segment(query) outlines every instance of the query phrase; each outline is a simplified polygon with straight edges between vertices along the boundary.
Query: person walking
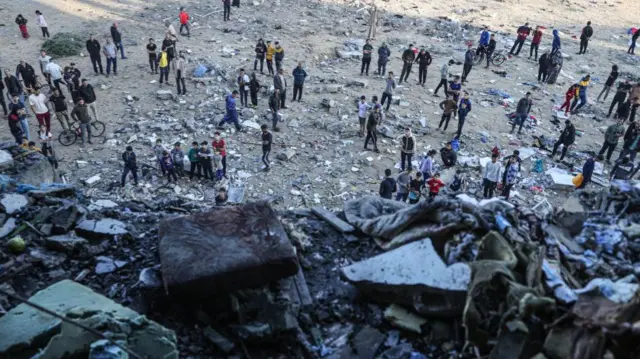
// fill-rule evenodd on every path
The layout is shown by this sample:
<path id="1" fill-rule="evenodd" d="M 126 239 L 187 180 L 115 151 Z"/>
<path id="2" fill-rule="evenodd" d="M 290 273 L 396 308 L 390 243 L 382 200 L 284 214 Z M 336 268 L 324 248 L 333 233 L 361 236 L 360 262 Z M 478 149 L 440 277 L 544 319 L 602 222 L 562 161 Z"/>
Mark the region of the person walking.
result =
<path id="1" fill-rule="evenodd" d="M 280 108 L 285 109 L 287 108 L 285 104 L 286 98 L 287 82 L 283 69 L 279 68 L 278 70 L 278 74 L 274 76 L 274 89 L 278 89 L 279 90 L 280 100 L 281 101 Z"/>
<path id="2" fill-rule="evenodd" d="M 427 68 L 432 62 L 432 58 L 429 52 L 422 48 L 415 61 L 419 64 L 419 83 L 424 87 L 426 82 L 427 72 Z"/>
<path id="3" fill-rule="evenodd" d="M 126 59 L 124 52 L 121 35 L 117 27 L 117 23 L 114 22 L 111 27 L 110 30 L 112 40 L 115 45 L 120 51 L 121 55 L 121 59 Z M 114 73 L 115 75 L 115 70 Z"/>
<path id="4" fill-rule="evenodd" d="M 525 41 L 529 35 L 530 33 L 529 23 L 528 22 L 518 28 L 517 31 L 517 38 L 509 53 L 511 55 L 513 55 L 518 56 L 520 52 Z"/>
<path id="5" fill-rule="evenodd" d="M 378 75 L 382 78 L 383 78 L 385 73 L 386 73 L 386 67 L 391 53 L 386 43 L 382 43 L 378 50 Z"/>
<path id="6" fill-rule="evenodd" d="M 299 103 L 301 101 L 304 83 L 305 79 L 306 79 L 307 75 L 306 71 L 302 68 L 302 62 L 299 62 L 297 67 L 293 70 L 292 74 L 294 79 L 293 96 L 292 101 L 296 101 L 296 95 Z"/>
<path id="7" fill-rule="evenodd" d="M 38 10 L 35 11 L 36 17 L 36 23 L 41 29 L 43 38 L 50 38 L 48 27 L 47 23 L 42 13 Z"/>
<path id="8" fill-rule="evenodd" d="M 364 150 L 368 150 L 368 145 L 370 139 L 373 144 L 373 151 L 377 153 L 380 152 L 377 146 L 377 126 L 380 122 L 380 107 L 375 106 L 373 110 L 369 116 L 367 121 L 366 126 L 367 133 L 364 144 Z"/>
<path id="9" fill-rule="evenodd" d="M 284 57 L 284 50 L 280 45 L 278 41 L 275 42 L 274 55 L 276 66 L 276 70 L 280 71 L 282 68 L 282 64 Z"/>
<path id="10" fill-rule="evenodd" d="M 396 180 L 392 177 L 392 173 L 391 169 L 385 169 L 384 174 L 385 172 L 385 177 L 380 184 L 379 193 L 380 197 L 391 200 L 393 197 L 393 193 L 397 191 L 397 187 Z"/>
<path id="11" fill-rule="evenodd" d="M 360 75 L 362 76 L 365 72 L 368 77 L 369 68 L 371 61 L 373 51 L 373 47 L 370 43 L 370 39 L 367 39 L 365 45 L 363 46 L 363 50 L 361 66 L 361 71 Z"/>
<path id="12" fill-rule="evenodd" d="M 231 0 L 222 0 L 223 4 L 223 21 L 228 21 L 230 20 Z"/>
<path id="13" fill-rule="evenodd" d="M 136 155 L 133 151 L 132 146 L 127 146 L 125 152 L 121 155 L 124 165 L 123 173 L 121 180 L 121 186 L 124 187 L 128 174 L 131 173 L 133 177 L 135 186 L 139 185 L 138 184 L 137 165 Z"/>
<path id="14" fill-rule="evenodd" d="M 602 95 L 604 94 L 604 96 L 603 100 L 606 101 L 607 95 L 608 97 L 609 92 L 613 86 L 619 75 L 618 71 L 618 67 L 617 65 L 613 65 L 610 73 L 605 83 L 601 92 L 598 96 L 596 101 L 599 102 Z"/>
<path id="15" fill-rule="evenodd" d="M 468 114 L 472 108 L 472 104 L 469 98 L 469 93 L 465 91 L 464 96 L 460 101 L 458 108 L 458 127 L 457 132 L 455 138 L 458 139 L 460 138 L 465 121 Z"/>
<path id="16" fill-rule="evenodd" d="M 56 89 L 60 90 L 61 92 L 60 83 L 67 85 L 66 84 L 63 79 L 63 72 L 61 67 L 56 63 L 51 58 L 49 62 L 46 66 L 46 70 L 47 72 L 50 76 L 52 82 Z"/>
<path id="17" fill-rule="evenodd" d="M 471 71 L 473 66 L 474 60 L 474 54 L 472 50 L 472 45 L 470 44 L 469 43 L 467 52 L 465 54 L 465 58 L 463 68 L 462 76 L 461 81 L 463 85 L 466 81 L 468 75 Z"/>
<path id="18" fill-rule="evenodd" d="M 33 113 L 35 113 L 37 120 L 40 125 L 45 125 L 49 133 L 51 129 L 50 116 L 50 111 L 47 105 L 49 101 L 45 95 L 41 93 L 39 87 L 35 87 L 34 91 L 29 97 L 29 104 Z"/>
<path id="19" fill-rule="evenodd" d="M 174 66 L 175 74 L 176 78 L 177 92 L 178 95 L 186 95 L 187 92 L 186 87 L 185 80 L 184 76 L 186 68 L 186 62 L 184 56 L 182 52 L 180 52 Z"/>
<path id="20" fill-rule="evenodd" d="M 552 46 L 552 50 L 551 54 L 552 56 L 557 52 L 561 50 L 561 42 L 558 30 L 556 29 L 555 28 L 552 32 L 553 36 Z"/>
<path id="21" fill-rule="evenodd" d="M 97 97 L 93 88 L 86 79 L 83 79 L 79 88 L 79 95 L 84 101 L 87 107 L 91 110 L 96 121 L 100 121 L 96 101 Z"/>
<path id="22" fill-rule="evenodd" d="M 146 46 L 151 73 L 152 74 L 158 74 L 158 61 L 157 46 L 153 38 L 149 38 L 149 42 Z"/>
<path id="23" fill-rule="evenodd" d="M 559 109 L 561 112 L 563 108 L 564 110 L 565 108 L 565 116 L 567 116 L 570 110 L 570 108 L 572 100 L 576 95 L 579 89 L 579 85 L 577 84 L 573 84 L 567 91 L 565 94 L 565 100 L 564 102 Z"/>
<path id="24" fill-rule="evenodd" d="M 220 132 L 216 131 L 214 134 L 214 138 L 212 142 L 212 148 L 216 151 L 222 156 L 222 160 L 221 160 L 223 168 L 223 177 L 227 178 L 227 164 L 226 157 L 227 149 L 225 141 L 221 137 L 221 136 Z"/>
<path id="25" fill-rule="evenodd" d="M 273 61 L 273 57 L 275 53 L 275 48 L 271 45 L 271 41 L 267 41 L 266 58 L 267 65 L 268 71 L 270 76 L 274 76 Z"/>
<path id="26" fill-rule="evenodd" d="M 21 34 L 24 39 L 28 39 L 30 36 L 28 32 L 27 25 L 28 19 L 24 18 L 22 14 L 18 14 L 15 20 L 15 22 L 19 27 Z"/>
<path id="27" fill-rule="evenodd" d="M 487 199 L 489 198 L 493 198 L 494 192 L 501 177 L 502 166 L 497 160 L 500 154 L 494 153 L 491 158 L 491 162 L 490 162 L 485 166 L 483 174 L 483 198 Z"/>
<path id="28" fill-rule="evenodd" d="M 20 60 L 20 62 L 16 69 L 16 77 L 20 76 L 22 78 L 24 86 L 28 91 L 33 89 L 37 85 L 36 78 L 36 74 L 34 68 L 23 60 Z"/>
<path id="29" fill-rule="evenodd" d="M 636 30 L 636 31 L 632 36 L 630 45 L 628 50 L 627 53 L 630 54 L 634 55 L 634 53 L 636 45 L 637 40 L 640 35 L 640 31 Z"/>
<path id="30" fill-rule="evenodd" d="M 394 90 L 396 87 L 396 82 L 393 75 L 393 72 L 389 72 L 386 81 L 386 86 L 381 97 L 381 101 L 379 105 L 384 106 L 385 102 L 388 101 L 387 104 L 385 111 L 387 111 L 388 113 L 393 98 L 393 94 Z"/>
<path id="31" fill-rule="evenodd" d="M 46 51 L 45 50 L 41 50 L 40 54 L 42 54 L 38 57 L 38 61 L 40 66 L 41 72 L 49 85 L 50 86 L 52 86 L 50 74 L 47 72 L 46 68 L 49 63 L 50 63 L 51 59 L 51 57 L 47 55 Z"/>
<path id="32" fill-rule="evenodd" d="M 587 50 L 588 44 L 589 41 L 593 34 L 593 30 L 591 26 L 591 21 L 588 21 L 587 24 L 582 30 L 580 38 L 580 50 L 578 54 L 585 54 Z"/>
<path id="33" fill-rule="evenodd" d="M 414 152 L 416 148 L 416 142 L 415 138 L 412 133 L 410 128 L 406 127 L 404 133 L 400 138 L 401 142 L 401 170 L 404 171 L 406 167 L 410 172 L 412 169 L 412 157 Z"/>
<path id="34" fill-rule="evenodd" d="M 8 126 L 11 134 L 14 138 L 16 145 L 20 145 L 23 141 L 23 131 L 20 124 L 20 115 L 18 114 L 18 110 L 14 108 L 10 112 L 8 116 Z"/>
<path id="35" fill-rule="evenodd" d="M 404 80 L 405 84 L 411 71 L 412 65 L 416 57 L 415 52 L 413 48 L 413 44 L 410 44 L 408 48 L 402 53 L 403 66 L 399 82 L 400 85 Z"/>
<path id="36" fill-rule="evenodd" d="M 489 68 L 490 62 L 497 45 L 495 38 L 495 34 L 491 34 L 489 42 L 485 50 L 486 52 L 485 57 L 486 55 L 486 67 L 484 68 Z"/>
<path id="37" fill-rule="evenodd" d="M 107 39 L 106 43 L 103 47 L 103 53 L 106 59 L 106 75 L 108 78 L 111 72 L 111 68 L 113 67 L 113 72 L 114 76 L 117 76 L 117 46 L 113 43 L 111 39 Z"/>
<path id="38" fill-rule="evenodd" d="M 527 92 L 524 98 L 521 98 L 518 103 L 516 109 L 516 116 L 513 121 L 512 128 L 510 133 L 513 133 L 517 125 L 519 126 L 517 134 L 520 135 L 523 126 L 529 116 L 530 110 L 531 112 L 532 102 L 531 98 L 532 96 L 531 92 Z"/>
<path id="39" fill-rule="evenodd" d="M 571 106 L 571 110 L 572 114 L 577 113 L 579 109 L 580 109 L 587 104 L 587 89 L 590 84 L 590 75 L 585 75 L 578 84 L 579 85 L 578 94 L 579 104 L 575 99 Z"/>
<path id="40" fill-rule="evenodd" d="M 165 81 L 168 85 L 170 85 L 168 80 L 169 70 L 169 59 L 168 54 L 166 50 L 162 50 L 158 58 L 158 62 L 160 73 L 159 83 L 161 87 Z"/>
<path id="41" fill-rule="evenodd" d="M 258 80 L 255 72 L 254 71 L 251 75 L 249 85 L 249 90 L 252 106 L 257 109 L 258 101 L 258 93 L 261 87 L 261 86 Z"/>
<path id="42" fill-rule="evenodd" d="M 257 43 L 254 49 L 255 54 L 254 67 L 254 71 L 258 71 L 257 70 L 258 61 L 260 64 L 260 73 L 264 75 L 263 68 L 264 62 L 267 49 L 267 48 L 262 38 L 260 38 Z"/>
<path id="43" fill-rule="evenodd" d="M 60 93 L 57 89 L 54 89 L 52 96 L 50 96 L 49 100 L 52 104 L 52 108 L 54 109 L 57 120 L 60 122 L 61 126 L 65 131 L 71 128 L 69 114 L 66 102 L 65 96 Z"/>
<path id="44" fill-rule="evenodd" d="M 533 55 L 535 50 L 535 54 L 534 61 L 538 61 L 538 53 L 539 45 L 541 41 L 543 34 L 543 33 L 539 26 L 536 26 L 534 32 L 533 30 L 533 35 L 530 47 L 530 51 L 529 60 Z"/>
<path id="45" fill-rule="evenodd" d="M 560 159 L 561 162 L 568 151 L 568 147 L 574 143 L 575 139 L 575 134 L 576 132 L 575 127 L 570 120 L 565 120 L 565 127 L 562 132 L 558 140 L 554 144 L 552 153 L 549 157 L 553 158 L 555 155 L 558 149 L 561 144 L 563 145 L 562 153 Z"/>
<path id="46" fill-rule="evenodd" d="M 94 71 L 95 75 L 98 75 L 98 68 L 99 70 L 99 74 L 103 75 L 103 69 L 101 59 L 101 50 L 102 48 L 98 40 L 94 38 L 92 34 L 91 34 L 86 42 L 86 48 L 89 54 L 90 58 Z"/>
<path id="47" fill-rule="evenodd" d="M 248 107 L 248 102 L 249 84 L 250 80 L 248 75 L 245 73 L 244 69 L 240 69 L 239 74 L 239 75 L 236 80 L 236 82 L 238 85 L 239 89 L 241 106 Z"/>
<path id="48" fill-rule="evenodd" d="M 280 96 L 279 89 L 275 88 L 269 99 L 269 107 L 272 113 L 272 130 L 275 132 L 279 132 L 279 127 L 278 129 L 277 125 L 279 118 L 279 113 L 281 101 L 280 100 Z"/>
<path id="49" fill-rule="evenodd" d="M 453 113 L 454 117 L 458 108 L 457 103 L 452 99 L 450 95 L 447 94 L 446 99 L 439 104 L 440 109 L 443 111 L 439 125 L 437 129 L 438 130 L 444 125 L 442 132 L 446 131 L 447 128 L 452 115 Z"/>
<path id="50" fill-rule="evenodd" d="M 261 133 L 262 149 L 262 161 L 265 166 L 264 171 L 270 171 L 270 166 L 269 153 L 270 155 L 273 139 L 273 137 L 266 124 L 262 124 L 261 127 L 262 135 Z"/>
<path id="51" fill-rule="evenodd" d="M 84 147 L 85 137 L 86 137 L 89 144 L 92 144 L 91 139 L 91 118 L 88 112 L 88 108 L 83 98 L 80 98 L 79 102 L 75 106 L 71 113 L 71 116 L 74 121 L 79 121 L 79 126 L 81 134 L 81 147 Z"/>
<path id="52" fill-rule="evenodd" d="M 236 101 L 235 99 L 238 95 L 238 91 L 234 90 L 231 94 L 227 95 L 225 102 L 226 113 L 224 117 L 218 124 L 218 128 L 223 128 L 224 124 L 229 122 L 234 124 L 237 131 L 243 130 L 239 123 L 238 117 L 238 113 L 236 107 Z"/>
<path id="53" fill-rule="evenodd" d="M 440 179 L 440 173 L 436 172 L 433 176 L 433 177 L 426 181 L 426 185 L 428 186 L 429 195 L 429 199 L 432 200 L 436 197 L 437 197 L 441 188 L 445 187 L 445 183 Z"/>
<path id="54" fill-rule="evenodd" d="M 454 64 L 454 60 L 448 60 L 450 61 L 444 63 L 441 68 L 441 79 L 434 91 L 434 96 L 438 98 L 438 92 L 441 86 L 442 86 L 446 97 L 448 93 L 448 86 L 449 70 L 450 66 Z"/>
<path id="55" fill-rule="evenodd" d="M 180 27 L 179 31 L 180 35 L 183 35 L 183 28 L 187 30 L 186 36 L 190 38 L 190 34 L 189 23 L 190 18 L 184 7 L 181 7 L 180 10 L 179 17 L 180 23 Z"/>
<path id="56" fill-rule="evenodd" d="M 538 62 L 539 66 L 538 73 L 538 82 L 541 83 L 545 83 L 547 79 L 549 74 L 550 62 L 550 55 L 548 51 L 547 51 L 539 58 Z"/>
<path id="57" fill-rule="evenodd" d="M 620 106 L 620 104 L 624 103 L 627 96 L 632 90 L 632 86 L 629 79 L 627 79 L 623 82 L 619 82 L 616 93 L 613 99 L 608 112 L 607 117 L 608 118 L 610 117 L 614 107 L 616 106 Z M 616 110 L 617 112 L 617 107 Z"/>
<path id="58" fill-rule="evenodd" d="M 605 151 L 607 152 L 606 157 L 606 163 L 609 164 L 612 155 L 619 141 L 620 137 L 623 137 L 625 130 L 623 124 L 624 119 L 618 119 L 617 122 L 609 126 L 605 132 L 603 145 L 598 153 L 598 156 L 601 160 Z"/>

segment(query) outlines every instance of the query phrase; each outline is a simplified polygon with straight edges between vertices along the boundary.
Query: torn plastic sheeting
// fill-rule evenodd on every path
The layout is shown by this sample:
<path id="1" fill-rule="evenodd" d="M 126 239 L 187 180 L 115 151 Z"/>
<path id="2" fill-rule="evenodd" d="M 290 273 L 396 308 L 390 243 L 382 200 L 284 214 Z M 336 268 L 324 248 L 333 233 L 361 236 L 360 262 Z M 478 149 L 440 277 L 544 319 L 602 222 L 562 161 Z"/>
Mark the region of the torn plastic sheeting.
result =
<path id="1" fill-rule="evenodd" d="M 511 94 L 510 96 L 506 91 L 498 89 L 491 88 L 488 90 L 488 94 L 490 95 L 499 96 L 506 99 L 507 98 L 511 98 Z"/>
<path id="2" fill-rule="evenodd" d="M 555 297 L 564 303 L 567 304 L 575 302 L 578 298 L 576 294 L 572 291 L 562 279 L 559 267 L 549 263 L 547 259 L 544 258 L 542 268 L 547 279 L 546 283 L 548 287 L 553 289 L 554 295 Z"/>
<path id="3" fill-rule="evenodd" d="M 579 294 L 587 293 L 597 289 L 601 295 L 614 302 L 619 303 L 628 303 L 633 298 L 640 287 L 637 283 L 630 283 L 636 280 L 635 275 L 630 275 L 615 282 L 609 279 L 601 278 L 596 278 L 590 281 L 584 288 L 575 290 L 574 293 Z"/>
<path id="4" fill-rule="evenodd" d="M 595 240 L 596 245 L 609 254 L 613 254 L 615 249 L 621 242 L 625 241 L 624 236 L 617 225 L 610 225 L 606 226 L 601 224 L 597 224 L 587 220 L 583 225 L 583 229 L 579 236 L 575 238 L 576 242 L 582 245 L 587 244 Z"/>
<path id="5" fill-rule="evenodd" d="M 565 257 L 571 260 L 576 261 L 582 262 L 585 266 L 586 269 L 591 268 L 601 261 L 600 260 L 595 252 L 586 249 L 582 255 L 577 254 L 573 254 L 566 246 L 561 243 L 556 242 L 560 250 Z"/>
<path id="6" fill-rule="evenodd" d="M 194 76 L 197 77 L 205 77 L 203 76 L 207 73 L 208 69 L 207 67 L 201 64 L 199 64 L 194 71 Z"/>

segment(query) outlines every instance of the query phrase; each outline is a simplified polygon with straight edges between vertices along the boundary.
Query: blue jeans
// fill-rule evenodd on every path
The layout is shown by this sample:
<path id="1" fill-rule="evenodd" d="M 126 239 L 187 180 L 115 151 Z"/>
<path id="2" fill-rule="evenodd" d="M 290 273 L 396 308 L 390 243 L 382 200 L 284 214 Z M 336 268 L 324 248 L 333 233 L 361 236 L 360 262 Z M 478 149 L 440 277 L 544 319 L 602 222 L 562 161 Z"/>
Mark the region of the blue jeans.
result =
<path id="1" fill-rule="evenodd" d="M 117 57 L 112 57 L 114 58 L 107 57 L 107 71 L 106 69 L 107 75 L 110 74 L 111 70 L 111 66 L 113 66 L 113 70 L 114 74 L 117 74 Z"/>
<path id="2" fill-rule="evenodd" d="M 30 140 L 30 134 L 29 130 L 28 121 L 26 118 L 27 117 L 23 117 L 21 118 L 20 119 L 20 124 L 23 131 L 23 136 Z"/>
<path id="3" fill-rule="evenodd" d="M 119 42 L 115 44 L 119 49 L 121 53 L 121 58 L 124 59 L 125 59 L 124 51 L 122 43 L 122 41 Z"/>
<path id="4" fill-rule="evenodd" d="M 227 113 L 223 119 L 222 119 L 218 125 L 220 127 L 222 127 L 225 123 L 229 122 L 234 124 L 236 128 L 236 130 L 240 131 L 241 127 L 239 123 L 238 117 L 238 113 L 235 111 L 227 111 Z"/>
<path id="5" fill-rule="evenodd" d="M 395 200 L 398 201 L 406 202 L 409 193 L 402 193 L 398 192 L 396 195 Z"/>

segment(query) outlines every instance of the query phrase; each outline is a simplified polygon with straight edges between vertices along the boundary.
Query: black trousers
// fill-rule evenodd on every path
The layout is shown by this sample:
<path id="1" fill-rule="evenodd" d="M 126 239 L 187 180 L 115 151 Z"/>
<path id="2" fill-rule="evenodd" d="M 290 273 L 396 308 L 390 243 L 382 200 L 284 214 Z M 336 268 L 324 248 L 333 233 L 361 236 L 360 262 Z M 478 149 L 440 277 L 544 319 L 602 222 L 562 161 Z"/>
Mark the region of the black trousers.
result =
<path id="1" fill-rule="evenodd" d="M 371 61 L 371 57 L 368 58 L 364 58 L 362 59 L 361 70 L 361 75 L 366 72 L 367 76 L 368 74 Z"/>
<path id="2" fill-rule="evenodd" d="M 510 51 L 510 54 L 514 55 L 514 49 L 515 51 L 517 46 L 517 52 L 516 50 L 515 55 L 518 55 L 521 50 L 525 40 L 524 39 L 520 40 L 521 39 L 516 39 L 513 46 Z"/>
<path id="3" fill-rule="evenodd" d="M 514 184 L 505 184 L 505 185 L 501 194 L 503 196 L 507 199 L 509 199 L 511 189 L 513 188 Z"/>
<path id="4" fill-rule="evenodd" d="M 537 44 L 531 43 L 530 49 L 530 53 L 529 57 L 533 56 L 534 50 L 535 52 L 535 59 L 537 62 L 538 58 L 538 52 L 539 44 Z"/>
<path id="5" fill-rule="evenodd" d="M 608 116 L 610 116 L 613 110 L 614 106 L 618 105 L 618 106 L 624 102 L 624 97 L 622 97 L 614 96 L 614 97 L 610 106 L 607 117 Z M 616 106 L 616 110 L 617 112 L 617 108 Z"/>
<path id="6" fill-rule="evenodd" d="M 385 102 L 385 100 L 388 100 L 386 108 L 386 111 L 388 111 L 392 101 L 393 95 L 385 92 L 384 91 L 381 97 L 381 106 L 384 106 Z"/>
<path id="7" fill-rule="evenodd" d="M 495 182 L 491 181 L 484 177 L 483 182 L 483 197 L 486 198 L 492 198 L 494 194 L 494 190 L 495 190 L 497 186 L 497 182 Z"/>
<path id="8" fill-rule="evenodd" d="M 93 66 L 93 72 L 98 73 L 98 68 L 100 68 L 100 73 L 102 76 L 102 59 L 100 56 L 100 54 L 96 55 L 98 56 L 91 56 L 91 63 Z"/>
<path id="9" fill-rule="evenodd" d="M 456 138 L 459 138 L 461 135 L 462 131 L 466 118 L 466 116 L 461 116 L 463 115 L 459 114 L 458 122 L 458 126 Z"/>
<path id="10" fill-rule="evenodd" d="M 267 65 L 268 71 L 270 75 L 274 75 L 273 62 L 273 60 L 267 60 Z"/>
<path id="11" fill-rule="evenodd" d="M 263 148 L 262 151 L 262 161 L 265 165 L 268 168 L 270 165 L 269 155 L 271 150 L 270 148 L 268 149 Z"/>
<path id="12" fill-rule="evenodd" d="M 124 186 L 128 175 L 130 172 L 133 176 L 135 185 L 136 184 L 138 184 L 137 168 L 130 168 L 125 166 L 123 172 L 122 176 L 121 181 L 122 186 Z"/>
<path id="13" fill-rule="evenodd" d="M 276 67 L 276 71 L 277 70 L 279 71 L 282 67 L 282 60 L 275 60 Z"/>
<path id="14" fill-rule="evenodd" d="M 437 94 L 441 86 L 443 87 L 445 95 L 446 96 L 448 92 L 447 90 L 448 82 L 447 84 L 447 79 L 442 79 L 441 77 L 441 79 L 434 91 L 434 95 Z"/>
<path id="15" fill-rule="evenodd" d="M 538 77 L 538 81 L 541 82 L 546 82 L 546 80 L 548 76 L 548 70 L 544 68 L 539 67 Z"/>
<path id="16" fill-rule="evenodd" d="M 162 84 L 163 82 L 167 82 L 168 84 L 168 80 L 169 68 L 167 67 L 165 68 L 160 68 L 160 78 L 159 83 Z"/>
<path id="17" fill-rule="evenodd" d="M 47 27 L 41 27 L 42 35 L 44 37 L 50 38 L 50 35 Z"/>
<path id="18" fill-rule="evenodd" d="M 256 91 L 250 91 L 250 95 L 252 104 L 253 106 L 257 106 L 258 104 L 258 92 Z"/>
<path id="19" fill-rule="evenodd" d="M 403 65 L 403 66 L 399 82 L 401 82 L 400 83 L 404 81 L 406 82 L 411 71 L 412 65 L 412 63 L 406 63 L 406 61 Z"/>
<path id="20" fill-rule="evenodd" d="M 438 129 L 440 129 L 444 122 L 444 126 L 443 131 L 444 131 L 447 129 L 449 122 L 451 118 L 452 113 L 448 113 L 448 114 L 443 113 L 441 117 L 441 120 L 439 124 Z"/>
<path id="21" fill-rule="evenodd" d="M 407 169 L 410 170 L 412 169 L 412 153 L 408 153 L 404 152 L 401 151 L 401 170 L 404 171 L 405 169 L 405 164 L 407 164 Z"/>
<path id="22" fill-rule="evenodd" d="M 174 182 L 177 182 L 177 177 L 175 168 L 171 168 L 166 170 L 166 173 L 167 177 L 169 183 L 170 181 L 171 183 L 172 177 Z"/>
<path id="23" fill-rule="evenodd" d="M 588 45 L 589 39 L 581 39 L 580 42 L 580 49 L 579 53 L 582 54 L 586 53 L 586 52 Z"/>
<path id="24" fill-rule="evenodd" d="M 492 55 L 493 55 L 493 51 L 489 52 L 488 50 L 485 55 L 486 61 L 486 67 L 488 68 L 490 64 Z"/>
<path id="25" fill-rule="evenodd" d="M 2 106 L 4 113 L 4 115 L 8 115 L 8 112 L 5 100 L 3 95 L 0 90 L 0 105 Z"/>
<path id="26" fill-rule="evenodd" d="M 37 83 L 35 76 L 28 77 L 24 77 L 23 75 L 23 79 L 25 87 L 33 88 L 34 87 L 38 84 Z M 0 97 L 2 97 L 1 95 Z"/>
<path id="27" fill-rule="evenodd" d="M 223 174 L 223 176 L 225 176 L 226 178 L 227 170 L 227 166 L 226 155 L 222 157 Z"/>
<path id="28" fill-rule="evenodd" d="M 190 32 L 188 24 L 181 24 L 179 32 L 180 32 L 181 35 L 184 27 L 185 29 L 186 27 L 187 32 L 187 36 L 191 35 L 190 34 Z"/>
<path id="29" fill-rule="evenodd" d="M 285 108 L 286 94 L 286 90 L 284 90 L 280 93 L 281 107 L 281 108 Z"/>
<path id="30" fill-rule="evenodd" d="M 149 62 L 150 68 L 152 72 L 157 74 L 158 72 L 158 62 L 155 56 L 151 57 L 150 55 L 149 60 Z"/>
<path id="31" fill-rule="evenodd" d="M 241 105 L 248 106 L 248 91 L 244 89 L 244 86 L 241 86 L 239 90 L 240 94 L 240 99 Z"/>
<path id="32" fill-rule="evenodd" d="M 64 83 L 62 79 L 55 79 L 57 80 L 53 80 L 53 83 L 57 90 L 62 94 L 61 87 L 60 88 L 60 83 L 61 83 L 65 84 Z"/>
<path id="33" fill-rule="evenodd" d="M 617 143 L 608 143 L 606 140 L 603 144 L 602 148 L 600 149 L 599 154 L 601 157 L 605 152 L 606 151 L 607 152 L 606 156 L 606 160 L 610 160 L 611 157 L 614 151 L 617 146 Z"/>
<path id="34" fill-rule="evenodd" d="M 230 19 L 230 4 L 224 4 L 224 10 L 223 14 L 224 18 L 224 21 L 226 21 Z"/>
<path id="35" fill-rule="evenodd" d="M 427 67 L 428 67 L 425 63 L 424 65 L 420 64 L 419 67 L 419 83 L 423 85 L 426 83 L 427 71 Z"/>
<path id="36" fill-rule="evenodd" d="M 260 72 L 263 73 L 264 57 L 264 56 L 260 57 L 256 57 L 254 61 L 254 71 L 258 70 L 257 69 L 258 61 L 260 64 Z"/>
<path id="37" fill-rule="evenodd" d="M 383 63 L 378 62 L 378 74 L 382 76 L 386 73 L 386 66 L 387 62 Z"/>
<path id="38" fill-rule="evenodd" d="M 272 127 L 273 129 L 277 128 L 278 118 L 279 120 L 278 115 L 277 110 L 276 112 L 273 108 L 271 108 L 272 114 Z"/>
<path id="39" fill-rule="evenodd" d="M 206 160 L 202 161 L 201 164 L 204 173 L 203 175 L 205 179 L 207 179 L 214 180 L 215 178 L 213 171 L 213 166 L 211 160 Z"/>
<path id="40" fill-rule="evenodd" d="M 303 84 L 294 84 L 293 89 L 293 97 L 292 101 L 296 101 L 296 95 L 299 102 L 300 101 L 302 96 Z"/>
<path id="41" fill-rule="evenodd" d="M 190 166 L 189 177 L 191 179 L 193 179 L 194 174 L 197 170 L 197 176 L 198 178 L 202 177 L 201 168 L 201 166 L 199 162 L 191 162 Z"/>
<path id="42" fill-rule="evenodd" d="M 364 144 L 364 148 L 367 148 L 369 141 L 371 140 L 373 144 L 374 148 L 374 150 L 377 150 L 377 135 L 375 132 L 375 130 L 367 130 L 367 133 Z"/>
<path id="43" fill-rule="evenodd" d="M 461 81 L 464 82 L 466 81 L 468 75 L 471 71 L 472 67 L 472 65 L 465 65 L 467 64 L 463 65 L 463 71 Z"/>
<path id="44" fill-rule="evenodd" d="M 180 94 L 186 94 L 186 89 L 185 80 L 183 76 L 182 75 L 181 70 L 177 70 L 176 73 L 176 77 L 177 93 Z"/>
<path id="45" fill-rule="evenodd" d="M 559 140 L 554 143 L 552 154 L 553 157 L 556 153 L 558 148 L 562 142 L 563 141 Z M 561 160 L 564 158 L 567 152 L 568 148 L 568 146 L 563 146 L 562 153 L 560 159 Z"/>

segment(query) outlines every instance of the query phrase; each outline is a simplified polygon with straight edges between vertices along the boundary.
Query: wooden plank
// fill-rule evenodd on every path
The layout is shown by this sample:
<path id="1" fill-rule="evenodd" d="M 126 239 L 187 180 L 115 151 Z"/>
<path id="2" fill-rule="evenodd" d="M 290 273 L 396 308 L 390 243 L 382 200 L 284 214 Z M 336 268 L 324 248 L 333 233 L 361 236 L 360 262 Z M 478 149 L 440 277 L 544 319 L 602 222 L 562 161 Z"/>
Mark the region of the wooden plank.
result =
<path id="1" fill-rule="evenodd" d="M 330 211 L 318 206 L 312 207 L 312 212 L 322 219 L 329 223 L 329 224 L 342 233 L 347 233 L 354 232 L 355 228 L 348 223 L 342 220 L 336 216 Z"/>

